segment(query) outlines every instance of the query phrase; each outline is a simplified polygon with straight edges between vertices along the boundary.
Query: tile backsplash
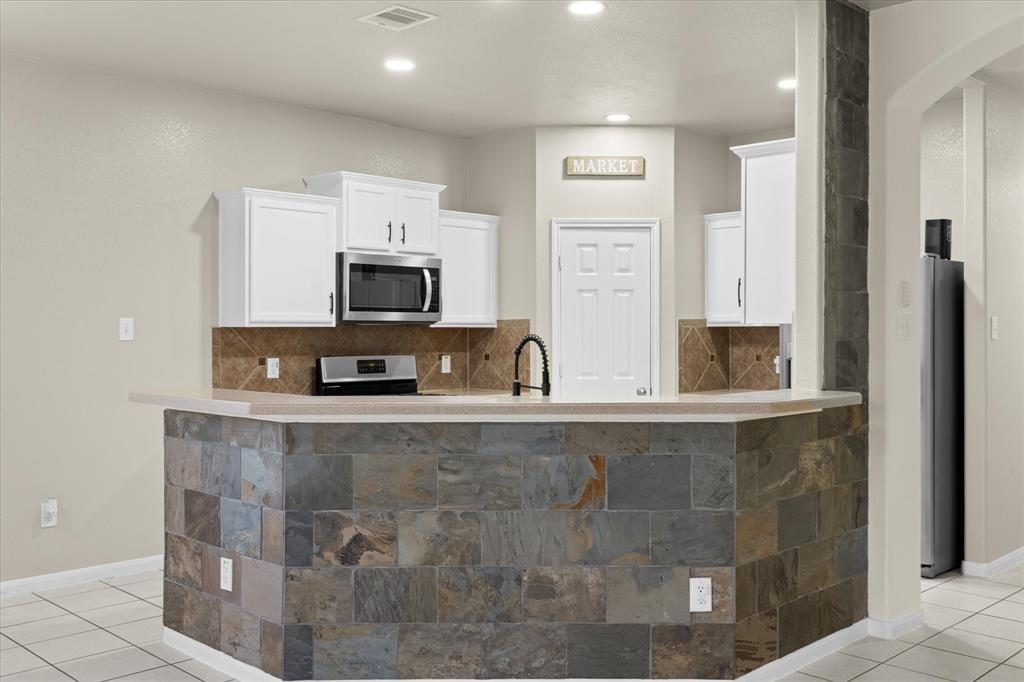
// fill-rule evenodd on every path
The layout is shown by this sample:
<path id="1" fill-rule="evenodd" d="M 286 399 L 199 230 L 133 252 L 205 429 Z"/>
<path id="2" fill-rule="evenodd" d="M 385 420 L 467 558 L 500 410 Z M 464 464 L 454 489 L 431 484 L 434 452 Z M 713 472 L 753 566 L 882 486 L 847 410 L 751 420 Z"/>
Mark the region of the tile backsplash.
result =
<path id="1" fill-rule="evenodd" d="M 678 389 L 680 393 L 735 388 L 766 390 L 779 388 L 779 378 L 774 369 L 774 358 L 779 355 L 779 327 L 708 327 L 704 320 L 684 320 L 678 320 Z"/>
<path id="2" fill-rule="evenodd" d="M 465 389 L 510 389 L 512 380 L 512 351 L 520 339 L 530 331 L 529 320 L 499 320 L 496 328 L 477 329 L 453 328 L 434 328 L 423 325 L 348 325 L 329 328 L 213 328 L 213 387 L 307 395 L 313 393 L 315 358 L 333 355 L 371 355 L 412 354 L 416 356 L 419 389 L 424 390 Z M 280 361 L 280 379 L 267 379 L 264 363 L 266 357 L 278 357 Z M 451 373 L 441 374 L 441 355 L 451 355 Z M 521 369 L 524 384 L 529 381 L 529 362 L 525 356 Z"/>

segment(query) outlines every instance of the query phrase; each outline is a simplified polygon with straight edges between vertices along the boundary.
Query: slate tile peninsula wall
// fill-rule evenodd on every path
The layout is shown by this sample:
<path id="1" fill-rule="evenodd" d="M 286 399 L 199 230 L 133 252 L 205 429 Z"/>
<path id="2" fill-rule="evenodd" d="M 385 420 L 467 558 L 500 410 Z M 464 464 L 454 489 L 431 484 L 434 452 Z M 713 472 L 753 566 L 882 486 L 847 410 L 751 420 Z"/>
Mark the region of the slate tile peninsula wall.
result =
<path id="1" fill-rule="evenodd" d="M 866 557 L 865 464 L 860 406 L 795 416 L 731 423 L 282 423 L 167 410 L 165 414 L 165 626 L 281 679 L 627 677 L 731 679 L 864 617 Z M 689 612 L 689 577 L 711 577 L 714 597 L 711 613 Z M 233 590 L 220 590 L 220 558 L 233 559 Z"/>

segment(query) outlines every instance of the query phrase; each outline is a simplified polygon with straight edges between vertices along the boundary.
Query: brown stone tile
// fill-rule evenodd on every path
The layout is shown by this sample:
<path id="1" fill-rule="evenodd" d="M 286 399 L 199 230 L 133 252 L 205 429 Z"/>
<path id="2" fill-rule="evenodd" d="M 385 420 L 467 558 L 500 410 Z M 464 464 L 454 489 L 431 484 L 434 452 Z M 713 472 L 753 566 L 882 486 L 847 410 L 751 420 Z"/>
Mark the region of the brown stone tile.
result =
<path id="1" fill-rule="evenodd" d="M 854 528 L 854 503 L 852 486 L 846 485 L 829 488 L 819 492 L 818 531 L 818 538 L 832 537 L 842 534 Z"/>
<path id="2" fill-rule="evenodd" d="M 393 679 L 398 677 L 398 639 L 399 625 L 320 625 L 315 628 L 310 652 L 313 664 L 305 677 L 293 677 L 289 679 L 305 679 L 311 677 L 315 679 Z"/>
<path id="3" fill-rule="evenodd" d="M 819 594 L 818 605 L 818 621 L 820 629 L 816 639 L 826 636 L 853 624 L 853 595 L 852 584 L 851 580 L 847 580 L 822 590 Z"/>
<path id="4" fill-rule="evenodd" d="M 185 534 L 189 537 L 204 543 L 216 546 L 220 544 L 220 497 L 185 489 L 184 496 L 184 512 Z"/>
<path id="5" fill-rule="evenodd" d="M 799 464 L 799 445 L 787 445 L 760 450 L 758 460 L 758 502 L 762 503 L 794 496 L 800 492 Z"/>
<path id="6" fill-rule="evenodd" d="M 285 568 L 284 573 L 284 598 L 283 623 L 317 623 L 340 624 L 352 622 L 353 609 L 352 590 L 352 569 L 347 567 L 324 566 L 313 568 Z"/>
<path id="7" fill-rule="evenodd" d="M 855 623 L 867 617 L 867 601 L 868 595 L 867 574 L 854 575 L 851 579 L 851 607 L 852 621 Z"/>
<path id="8" fill-rule="evenodd" d="M 650 676 L 651 627 L 645 624 L 580 624 L 568 624 L 566 643 L 567 656 L 565 674 L 569 678 L 645 678 Z"/>
<path id="9" fill-rule="evenodd" d="M 233 604 L 240 604 L 240 600 L 242 589 L 241 563 L 239 561 L 239 556 L 236 552 L 224 550 L 207 545 L 203 545 L 201 558 L 202 564 L 202 582 L 201 587 L 204 592 L 221 600 Z M 232 560 L 232 591 L 220 590 L 220 564 L 222 557 Z"/>
<path id="10" fill-rule="evenodd" d="M 651 640 L 652 678 L 713 679 L 733 679 L 734 638 L 735 626 L 731 624 L 693 624 L 689 625 L 652 625 Z"/>
<path id="11" fill-rule="evenodd" d="M 418 624 L 414 625 L 404 625 L 399 628 L 398 653 L 398 669 L 400 677 L 417 679 L 436 678 L 474 679 L 480 676 L 484 651 L 484 643 L 491 632 L 491 625 L 453 624 Z"/>
<path id="12" fill-rule="evenodd" d="M 480 513 L 472 511 L 403 511 L 398 514 L 398 564 L 403 565 L 459 565 L 463 566 L 480 564 L 481 536 Z"/>
<path id="13" fill-rule="evenodd" d="M 518 622 L 523 620 L 523 577 L 521 569 L 508 567 L 443 567 L 438 569 L 438 620 L 442 622 L 492 623 L 499 622 Z"/>
<path id="14" fill-rule="evenodd" d="M 800 444 L 799 449 L 799 467 L 800 491 L 805 492 L 813 492 L 834 486 L 835 477 L 835 458 L 834 441 L 829 439 L 823 439 Z"/>
<path id="15" fill-rule="evenodd" d="M 164 569 L 166 577 L 186 586 L 196 589 L 202 589 L 202 544 L 194 540 L 169 533 L 165 533 Z"/>
<path id="16" fill-rule="evenodd" d="M 487 679 L 534 678 L 550 679 L 564 677 L 566 669 L 566 627 L 558 624 L 529 623 L 525 624 L 500 624 L 494 626 L 492 634 L 485 642 L 482 677 Z"/>
<path id="17" fill-rule="evenodd" d="M 744 675 L 778 658 L 778 622 L 777 611 L 773 609 L 738 622 L 736 626 L 735 642 L 736 660 L 735 675 Z"/>
<path id="18" fill-rule="evenodd" d="M 819 590 L 832 583 L 835 577 L 835 539 L 828 538 L 817 542 L 808 544 L 797 548 L 798 562 L 798 594 L 803 595 Z"/>
<path id="19" fill-rule="evenodd" d="M 222 604 L 220 624 L 221 628 L 220 639 L 220 650 L 225 653 L 244 663 L 257 667 L 261 666 L 261 618 L 245 612 L 239 607 L 231 604 Z"/>
<path id="20" fill-rule="evenodd" d="M 397 519 L 394 512 L 345 512 L 327 511 L 314 513 L 314 537 L 317 550 L 312 562 L 317 566 L 340 565 L 351 566 L 373 566 L 394 565 L 396 560 Z"/>
<path id="21" fill-rule="evenodd" d="M 869 487 L 867 479 L 854 482 L 852 486 L 853 510 L 853 524 L 854 528 L 858 528 L 867 525 L 868 521 L 868 489 Z"/>
<path id="22" fill-rule="evenodd" d="M 215 649 L 219 649 L 221 629 L 220 620 L 220 601 L 214 597 L 185 587 L 183 617 L 183 634 L 190 638 Z"/>
<path id="23" fill-rule="evenodd" d="M 685 567 L 661 567 L 636 566 L 632 567 L 607 567 L 607 621 L 614 622 L 657 623 L 685 623 L 690 621 L 689 602 L 689 569 Z"/>
<path id="24" fill-rule="evenodd" d="M 794 599 L 797 595 L 797 550 L 792 549 L 761 560 L 757 562 L 757 612 L 762 612 Z"/>
<path id="25" fill-rule="evenodd" d="M 354 506 L 359 509 L 408 509 L 433 508 L 437 507 L 438 485 L 437 475 L 438 461 L 436 456 L 407 454 L 397 455 L 372 454 L 353 456 L 354 486 Z"/>
<path id="26" fill-rule="evenodd" d="M 524 586 L 524 612 L 527 621 L 571 622 L 600 622 L 605 620 L 606 589 L 604 569 L 576 566 L 559 568 L 527 568 Z"/>
<path id="27" fill-rule="evenodd" d="M 649 452 L 650 425 L 645 423 L 618 423 L 614 422 L 596 423 L 569 422 L 566 426 L 567 449 L 569 454 L 641 454 Z"/>
<path id="28" fill-rule="evenodd" d="M 758 451 L 740 452 L 735 455 L 736 469 L 736 508 L 741 510 L 756 506 L 758 497 L 757 490 L 758 461 L 759 457 Z"/>
<path id="29" fill-rule="evenodd" d="M 781 605 L 778 610 L 779 652 L 779 656 L 784 656 L 819 639 L 820 628 L 819 624 L 818 597 L 819 593 L 812 593 Z"/>
<path id="30" fill-rule="evenodd" d="M 185 594 L 189 588 L 165 578 L 164 582 L 163 603 L 163 626 L 184 634 L 184 618 Z"/>
<path id="31" fill-rule="evenodd" d="M 166 531 L 180 535 L 184 535 L 184 489 L 180 487 L 165 484 L 164 489 L 165 494 L 164 499 L 164 527 Z"/>
<path id="32" fill-rule="evenodd" d="M 355 621 L 363 623 L 382 623 L 437 622 L 437 569 L 430 567 L 403 567 L 399 568 L 369 567 L 356 570 L 354 583 Z"/>
<path id="33" fill-rule="evenodd" d="M 842 436 L 835 439 L 836 463 L 836 484 L 847 483 L 867 478 L 868 474 L 868 450 L 867 433 L 858 435 Z"/>
<path id="34" fill-rule="evenodd" d="M 770 556 L 777 551 L 778 521 L 778 506 L 773 502 L 736 513 L 736 561 L 741 564 Z"/>
<path id="35" fill-rule="evenodd" d="M 202 442 L 172 437 L 165 437 L 164 446 L 165 482 L 172 485 L 195 490 L 200 490 L 202 482 L 201 476 Z"/>
<path id="36" fill-rule="evenodd" d="M 735 570 L 736 592 L 735 604 L 736 618 L 737 622 L 757 613 L 756 592 L 756 561 L 738 566 Z"/>
<path id="37" fill-rule="evenodd" d="M 728 567 L 695 567 L 690 569 L 690 577 L 710 577 L 712 581 L 712 610 L 708 612 L 697 612 L 689 614 L 691 621 L 695 623 L 730 623 L 735 622 L 734 600 L 735 590 L 735 569 Z"/>
<path id="38" fill-rule="evenodd" d="M 261 544 L 261 558 L 265 561 L 281 565 L 285 564 L 285 511 L 262 507 L 262 514 L 261 531 L 262 535 Z"/>
<path id="39" fill-rule="evenodd" d="M 261 637 L 260 641 L 261 659 L 260 667 L 264 672 L 279 678 L 283 676 L 283 627 L 279 624 L 261 619 Z"/>
<path id="40" fill-rule="evenodd" d="M 817 518 L 817 510 L 818 504 L 817 493 L 810 493 L 778 501 L 778 548 L 782 550 L 812 542 L 816 539 Z"/>
<path id="41" fill-rule="evenodd" d="M 242 556 L 238 559 L 241 564 L 241 604 L 242 608 L 265 619 L 277 622 L 281 619 L 283 600 L 283 567 L 278 565 Z"/>

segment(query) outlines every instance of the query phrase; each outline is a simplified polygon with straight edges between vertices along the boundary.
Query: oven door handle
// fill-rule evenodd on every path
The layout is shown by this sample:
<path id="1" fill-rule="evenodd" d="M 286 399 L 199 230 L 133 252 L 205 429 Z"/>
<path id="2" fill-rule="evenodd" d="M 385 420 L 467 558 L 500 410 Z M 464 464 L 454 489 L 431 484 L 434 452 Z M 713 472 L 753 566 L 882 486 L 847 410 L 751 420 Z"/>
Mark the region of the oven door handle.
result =
<path id="1" fill-rule="evenodd" d="M 428 312 L 432 302 L 432 282 L 429 269 L 423 267 L 422 272 L 424 277 L 425 295 L 425 303 L 423 307 L 423 312 Z"/>

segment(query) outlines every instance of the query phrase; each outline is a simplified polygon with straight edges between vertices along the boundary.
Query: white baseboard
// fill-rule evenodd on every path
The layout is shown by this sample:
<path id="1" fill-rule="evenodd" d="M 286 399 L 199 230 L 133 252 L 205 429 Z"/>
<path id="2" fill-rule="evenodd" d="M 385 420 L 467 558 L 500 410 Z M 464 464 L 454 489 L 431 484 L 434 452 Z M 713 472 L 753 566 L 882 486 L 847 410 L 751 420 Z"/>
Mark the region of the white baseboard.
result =
<path id="1" fill-rule="evenodd" d="M 917 628 L 924 624 L 924 615 L 921 609 L 901 617 L 891 620 L 869 619 L 868 633 L 872 636 L 884 639 L 895 639 Z"/>
<path id="2" fill-rule="evenodd" d="M 25 593 L 70 586 L 81 583 L 163 568 L 163 555 L 152 556 L 112 563 L 0 582 L 0 596 L 5 597 Z"/>
<path id="3" fill-rule="evenodd" d="M 163 631 L 163 642 L 188 656 L 222 672 L 241 682 L 280 682 L 280 679 L 236 659 L 220 651 L 192 639 L 174 630 L 165 627 Z"/>
<path id="4" fill-rule="evenodd" d="M 1021 564 L 1024 563 L 1024 547 L 1021 547 L 991 562 L 983 563 L 964 561 L 963 560 L 961 570 L 964 575 L 980 577 L 990 577 Z"/>
<path id="5" fill-rule="evenodd" d="M 868 635 L 868 620 L 864 619 L 849 627 L 831 634 L 783 657 L 767 664 L 750 673 L 737 678 L 737 682 L 772 682 L 798 671 L 802 668 L 823 657 L 836 652 Z"/>

